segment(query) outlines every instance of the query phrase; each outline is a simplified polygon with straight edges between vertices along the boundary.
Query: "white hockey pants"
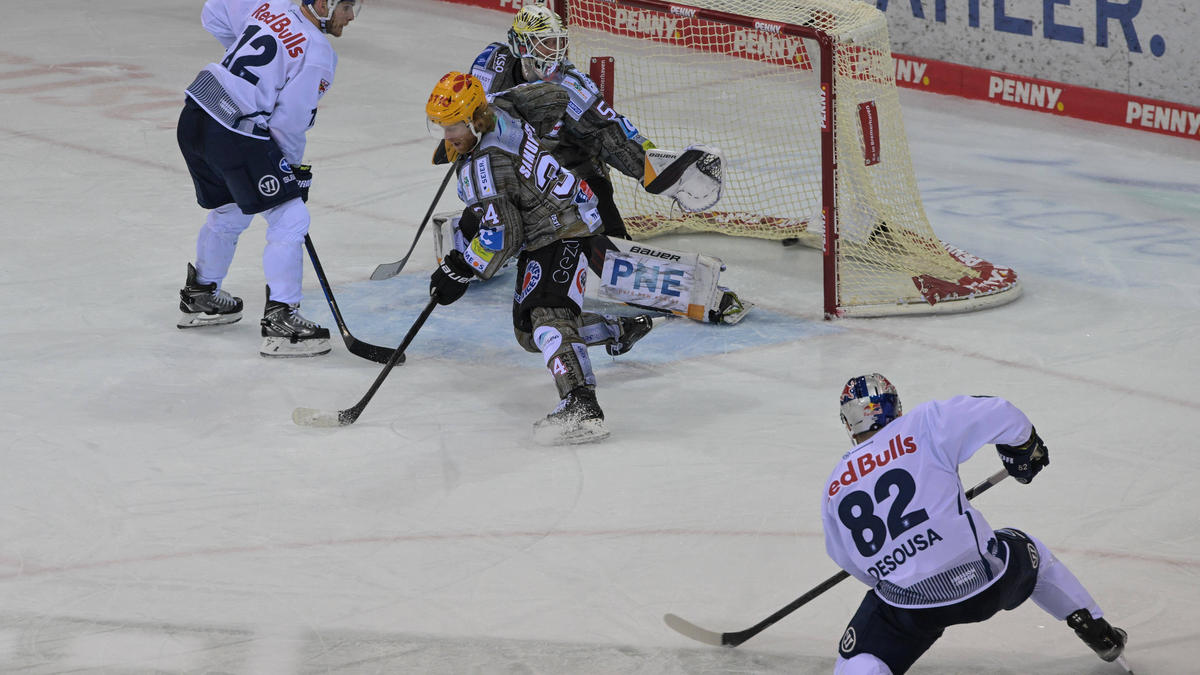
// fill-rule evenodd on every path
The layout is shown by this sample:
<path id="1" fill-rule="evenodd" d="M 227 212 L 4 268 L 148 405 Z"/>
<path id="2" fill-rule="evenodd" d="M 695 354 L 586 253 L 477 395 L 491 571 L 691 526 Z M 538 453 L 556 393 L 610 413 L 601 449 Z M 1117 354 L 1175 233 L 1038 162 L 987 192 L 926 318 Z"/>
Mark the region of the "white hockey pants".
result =
<path id="1" fill-rule="evenodd" d="M 262 213 L 268 224 L 262 259 L 263 272 L 273 300 L 289 304 L 299 303 L 302 297 L 303 261 L 303 241 L 310 224 L 310 216 L 304 203 L 298 197 Z M 199 282 L 220 284 L 228 273 L 240 235 L 249 225 L 254 216 L 242 213 L 236 204 L 227 204 L 210 211 L 198 237 L 196 259 L 197 277 Z"/>

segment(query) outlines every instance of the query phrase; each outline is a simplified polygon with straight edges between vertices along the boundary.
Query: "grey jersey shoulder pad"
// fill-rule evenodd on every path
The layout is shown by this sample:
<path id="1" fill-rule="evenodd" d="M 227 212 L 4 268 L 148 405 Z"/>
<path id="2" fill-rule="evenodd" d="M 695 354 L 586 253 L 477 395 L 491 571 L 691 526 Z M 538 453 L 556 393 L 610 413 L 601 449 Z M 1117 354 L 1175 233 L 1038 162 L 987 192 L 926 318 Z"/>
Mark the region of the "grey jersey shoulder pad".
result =
<path id="1" fill-rule="evenodd" d="M 503 109 L 493 105 L 492 110 L 496 119 L 496 128 L 480 137 L 480 149 L 495 148 L 516 156 L 521 155 L 521 145 L 525 135 L 524 124 L 521 120 Z"/>
<path id="2" fill-rule="evenodd" d="M 488 45 L 474 60 L 470 69 L 470 74 L 476 77 L 481 83 L 487 94 L 493 94 L 510 88 L 518 83 L 518 74 L 520 70 L 519 58 L 512 54 L 511 50 L 505 43 L 495 42 Z"/>
<path id="3" fill-rule="evenodd" d="M 566 90 L 569 96 L 567 111 L 572 118 L 578 120 L 586 110 L 592 106 L 600 96 L 598 87 L 585 75 L 572 65 L 566 68 L 561 78 L 556 81 L 559 86 Z"/>

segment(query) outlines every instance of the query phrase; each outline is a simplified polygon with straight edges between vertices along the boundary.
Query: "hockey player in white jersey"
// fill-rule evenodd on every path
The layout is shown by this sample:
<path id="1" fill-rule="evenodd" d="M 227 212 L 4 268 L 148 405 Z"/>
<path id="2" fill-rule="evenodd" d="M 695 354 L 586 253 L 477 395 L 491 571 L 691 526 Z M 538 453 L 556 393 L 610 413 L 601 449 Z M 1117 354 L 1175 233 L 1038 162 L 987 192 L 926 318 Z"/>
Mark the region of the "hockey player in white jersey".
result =
<path id="1" fill-rule="evenodd" d="M 223 59 L 205 66 L 187 89 L 185 105 L 177 125 L 177 140 L 192 178 L 198 203 L 209 212 L 197 239 L 195 264 L 188 264 L 185 286 L 180 292 L 180 328 L 227 324 L 241 319 L 242 301 L 221 288 L 235 252 L 239 235 L 249 226 L 254 214 L 262 214 L 268 224 L 262 260 L 267 289 L 261 328 L 263 357 L 314 356 L 330 352 L 329 331 L 299 314 L 303 273 L 303 243 L 311 221 L 305 204 L 312 178 L 311 167 L 302 164 L 307 131 L 315 122 L 319 102 L 332 85 L 338 59 L 326 35 L 339 36 L 355 17 L 363 0 L 303 0 L 299 7 L 288 0 L 207 0 L 202 9 L 201 23 L 226 49 Z"/>
<path id="2" fill-rule="evenodd" d="M 604 233 L 593 238 L 588 264 L 601 279 L 600 293 L 609 299 L 675 313 L 703 321 L 730 324 L 740 321 L 752 305 L 743 302 L 733 290 L 718 284 L 723 263 L 709 256 L 670 251 L 645 244 L 632 245 L 613 195 L 609 166 L 639 182 L 646 191 L 671 198 L 684 211 L 706 211 L 719 200 L 723 185 L 720 155 L 715 149 L 698 144 L 677 152 L 659 149 L 639 131 L 632 121 L 608 105 L 591 79 L 567 60 L 568 33 L 560 17 L 541 3 L 528 3 L 516 14 L 506 42 L 491 43 L 473 61 L 471 72 L 495 100 L 503 99 L 535 126 L 559 162 L 588 182 L 596 196 L 604 227 Z M 473 236 L 478 224 L 467 211 L 460 220 L 443 214 L 437 218 L 439 255 Z M 626 271 L 651 270 L 651 277 L 679 278 L 680 286 L 664 289 Z M 566 95 L 556 99 L 526 85 L 550 82 Z M 448 146 L 439 146 L 434 163 L 446 160 L 454 151 Z"/>
<path id="3" fill-rule="evenodd" d="M 964 396 L 921 404 L 904 415 L 895 387 L 882 375 L 875 373 L 850 379 L 841 395 L 841 416 L 855 447 L 843 456 L 825 483 L 822 511 L 827 552 L 843 569 L 870 587 L 841 639 L 835 673 L 842 675 L 903 674 L 952 625 L 983 621 L 1001 610 L 1012 610 L 1029 598 L 1050 615 L 1066 624 L 1106 662 L 1121 657 L 1127 634 L 1106 621 L 1099 606 L 1070 571 L 1036 537 L 1012 528 L 994 530 L 966 498 L 957 469 L 983 445 L 995 443 L 1004 466 L 1020 483 L 1029 483 L 1048 462 L 1048 450 L 1025 414 L 1002 398 Z"/>
<path id="4" fill-rule="evenodd" d="M 511 257 L 517 260 L 517 281 L 513 304 L 513 324 L 518 343 L 530 353 L 540 353 L 553 379 L 560 399 L 554 411 L 534 424 L 534 440 L 545 445 L 572 444 L 601 440 L 609 435 L 595 392 L 596 382 L 586 349 L 603 344 L 610 355 L 624 354 L 653 327 L 650 316 L 610 317 L 582 311 L 587 275 L 586 252 L 590 238 L 603 227 L 596 200 L 586 182 L 559 164 L 528 122 L 502 108 L 490 105 L 476 77 L 451 71 L 436 84 L 425 106 L 430 128 L 456 150 L 457 192 L 481 226 L 463 248 L 448 250 L 431 276 L 430 293 L 444 306 L 463 296 L 471 278 L 491 278 Z"/>

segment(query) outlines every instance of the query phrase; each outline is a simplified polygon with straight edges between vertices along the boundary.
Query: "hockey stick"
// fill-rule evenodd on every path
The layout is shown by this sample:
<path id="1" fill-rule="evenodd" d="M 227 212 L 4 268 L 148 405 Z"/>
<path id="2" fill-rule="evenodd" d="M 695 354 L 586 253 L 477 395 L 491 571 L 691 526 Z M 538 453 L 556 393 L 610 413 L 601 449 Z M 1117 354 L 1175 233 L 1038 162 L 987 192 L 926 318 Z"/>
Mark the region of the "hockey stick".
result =
<path id="1" fill-rule="evenodd" d="M 310 408 L 298 407 L 293 411 L 292 418 L 295 424 L 304 426 L 327 427 L 347 426 L 354 423 L 363 411 L 393 367 L 404 360 L 404 352 L 437 304 L 437 299 L 435 295 L 429 301 L 400 344 L 392 353 L 382 370 L 364 396 L 353 407 L 335 412 L 323 411 Z"/>
<path id="2" fill-rule="evenodd" d="M 347 348 L 354 355 L 379 363 L 386 363 L 392 355 L 391 349 L 360 341 L 350 333 L 341 314 L 310 237 L 306 232 L 305 239 L 305 244 L 318 279 Z M 399 362 L 404 362 L 403 354 Z"/>
<path id="3" fill-rule="evenodd" d="M 404 266 L 411 255 L 419 239 L 455 170 L 455 165 L 452 163 L 428 209 L 420 225 L 410 248 L 403 258 L 395 262 L 378 265 L 370 276 L 370 280 L 383 280 L 396 276 Z"/>
<path id="4" fill-rule="evenodd" d="M 668 626 L 685 636 L 697 641 L 714 646 L 734 647 L 738 646 L 844 580 L 851 575 L 843 569 L 773 614 L 751 627 L 741 631 L 720 633 L 704 629 L 674 614 L 665 614 L 664 620 Z M 1008 477 L 1007 470 L 1001 469 L 965 492 L 967 498 L 971 499 L 984 492 Z"/>

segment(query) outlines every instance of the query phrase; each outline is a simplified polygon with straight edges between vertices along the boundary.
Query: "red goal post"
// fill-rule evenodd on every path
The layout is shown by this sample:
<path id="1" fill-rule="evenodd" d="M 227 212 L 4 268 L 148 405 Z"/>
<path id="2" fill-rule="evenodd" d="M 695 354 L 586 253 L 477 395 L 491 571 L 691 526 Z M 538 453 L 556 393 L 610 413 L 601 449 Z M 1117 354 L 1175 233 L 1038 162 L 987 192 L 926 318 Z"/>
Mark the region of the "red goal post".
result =
<path id="1" fill-rule="evenodd" d="M 628 181 L 616 181 L 617 201 L 631 234 L 641 239 L 675 231 L 707 231 L 777 240 L 792 239 L 823 251 L 824 309 L 826 317 L 962 312 L 1007 303 L 1021 294 L 1015 273 L 942 242 L 932 230 L 921 204 L 901 116 L 884 14 L 861 0 L 697 0 L 687 5 L 656 0 L 558 0 L 553 5 L 569 24 L 571 61 L 583 70 L 594 69 L 607 98 L 659 147 L 678 149 L 700 141 L 723 151 L 725 192 L 712 211 L 687 215 Z"/>

